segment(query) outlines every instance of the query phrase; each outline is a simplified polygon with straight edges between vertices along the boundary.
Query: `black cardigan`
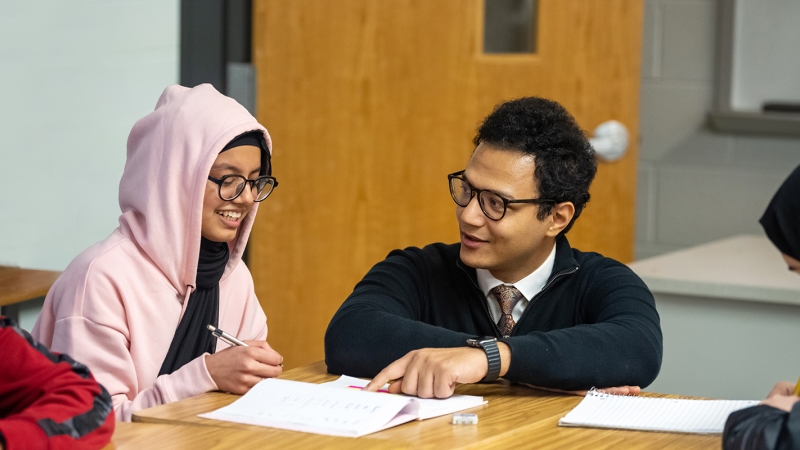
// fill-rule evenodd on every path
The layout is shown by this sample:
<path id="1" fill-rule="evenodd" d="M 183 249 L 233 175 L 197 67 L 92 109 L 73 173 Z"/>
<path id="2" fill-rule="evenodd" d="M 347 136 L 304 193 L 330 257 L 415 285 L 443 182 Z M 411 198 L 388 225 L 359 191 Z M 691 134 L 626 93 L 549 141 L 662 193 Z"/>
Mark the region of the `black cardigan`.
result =
<path id="1" fill-rule="evenodd" d="M 566 238 L 561 236 L 557 241 L 553 271 L 543 290 L 532 299 L 509 337 L 501 340 L 510 346 L 512 357 L 505 379 L 545 387 L 573 390 L 624 385 L 647 386 L 657 377 L 662 360 L 662 335 L 653 296 L 640 278 L 624 265 L 595 253 L 586 253 L 570 248 Z M 459 258 L 460 244 L 447 245 L 439 243 L 419 248 L 392 251 L 385 260 L 375 265 L 358 284 L 331 320 L 325 336 L 326 365 L 331 373 L 373 377 L 381 370 L 410 351 L 422 348 L 464 347 L 466 338 L 478 336 L 501 336 L 488 310 L 485 296 L 478 286 L 475 269 L 463 265 Z"/>

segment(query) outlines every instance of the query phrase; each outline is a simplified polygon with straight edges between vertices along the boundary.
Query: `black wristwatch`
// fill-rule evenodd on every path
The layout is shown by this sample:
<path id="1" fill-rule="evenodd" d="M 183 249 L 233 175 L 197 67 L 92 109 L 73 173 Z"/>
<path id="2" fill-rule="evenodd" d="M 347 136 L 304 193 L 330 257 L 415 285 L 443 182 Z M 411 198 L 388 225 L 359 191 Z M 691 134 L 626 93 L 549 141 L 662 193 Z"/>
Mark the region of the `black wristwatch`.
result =
<path id="1" fill-rule="evenodd" d="M 485 352 L 488 362 L 488 369 L 487 374 L 482 381 L 492 381 L 498 379 L 501 368 L 500 355 L 497 343 L 497 338 L 489 336 L 484 336 L 468 339 L 466 341 L 467 345 L 471 347 L 482 348 Z"/>

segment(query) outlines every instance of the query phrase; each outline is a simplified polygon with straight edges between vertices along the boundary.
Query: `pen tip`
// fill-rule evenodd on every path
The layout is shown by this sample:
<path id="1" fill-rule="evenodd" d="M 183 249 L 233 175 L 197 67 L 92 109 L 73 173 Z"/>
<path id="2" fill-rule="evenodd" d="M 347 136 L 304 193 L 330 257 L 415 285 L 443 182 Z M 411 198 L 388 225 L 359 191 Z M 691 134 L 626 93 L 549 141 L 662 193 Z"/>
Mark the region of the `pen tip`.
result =
<path id="1" fill-rule="evenodd" d="M 212 332 L 216 330 L 216 327 L 210 324 L 208 324 L 207 327 L 208 330 L 212 331 Z"/>

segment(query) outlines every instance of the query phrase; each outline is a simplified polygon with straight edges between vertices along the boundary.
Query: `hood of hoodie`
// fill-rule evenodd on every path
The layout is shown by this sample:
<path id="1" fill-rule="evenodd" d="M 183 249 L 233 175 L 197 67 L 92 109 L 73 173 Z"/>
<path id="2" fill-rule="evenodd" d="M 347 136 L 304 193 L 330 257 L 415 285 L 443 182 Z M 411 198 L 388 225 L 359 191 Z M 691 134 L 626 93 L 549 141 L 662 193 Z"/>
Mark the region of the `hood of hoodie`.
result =
<path id="1" fill-rule="evenodd" d="M 202 210 L 207 177 L 216 158 L 226 144 L 242 133 L 256 130 L 263 132 L 270 153 L 273 147 L 268 132 L 245 108 L 232 99 L 221 94 L 208 83 L 191 88 L 175 85 L 167 87 L 160 97 L 153 112 L 136 122 L 127 140 L 127 158 L 119 189 L 119 202 L 122 214 L 119 220 L 121 232 L 135 243 L 159 268 L 181 295 L 186 295 L 188 286 L 195 287 L 201 237 Z M 222 280 L 226 278 L 240 261 L 259 205 L 256 202 L 241 224 L 234 240 L 229 242 L 230 256 Z"/>

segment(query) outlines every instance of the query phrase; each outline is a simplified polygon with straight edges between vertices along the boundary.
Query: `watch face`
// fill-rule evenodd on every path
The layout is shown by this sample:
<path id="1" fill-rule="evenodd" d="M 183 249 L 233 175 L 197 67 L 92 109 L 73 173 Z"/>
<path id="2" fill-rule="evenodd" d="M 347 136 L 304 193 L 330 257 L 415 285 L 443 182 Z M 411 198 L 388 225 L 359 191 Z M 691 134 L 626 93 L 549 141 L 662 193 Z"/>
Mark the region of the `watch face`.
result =
<path id="1" fill-rule="evenodd" d="M 488 342 L 497 341 L 497 338 L 488 336 L 484 336 L 484 337 L 473 338 L 469 339 L 466 341 L 469 346 L 478 347 L 482 347 L 483 344 Z"/>

